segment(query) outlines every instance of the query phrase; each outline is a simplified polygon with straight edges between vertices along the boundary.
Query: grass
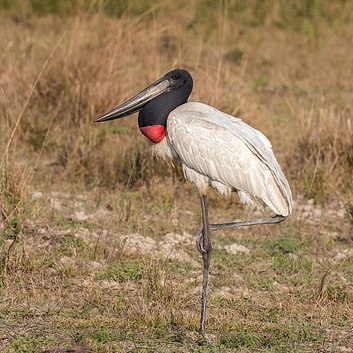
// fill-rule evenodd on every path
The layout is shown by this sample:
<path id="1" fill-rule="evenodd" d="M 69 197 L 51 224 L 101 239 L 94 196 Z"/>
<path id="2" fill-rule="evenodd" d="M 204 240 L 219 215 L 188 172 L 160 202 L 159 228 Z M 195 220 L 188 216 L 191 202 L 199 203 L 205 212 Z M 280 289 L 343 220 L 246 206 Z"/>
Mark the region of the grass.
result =
<path id="1" fill-rule="evenodd" d="M 97 352 L 345 352 L 352 348 L 352 297 L 353 257 L 351 252 L 353 221 L 353 186 L 352 182 L 353 152 L 351 110 L 352 92 L 351 1 L 272 1 L 182 2 L 130 1 L 0 1 L 0 18 L 3 29 L 0 33 L 0 135 L 0 298 L 0 351 L 8 353 L 42 352 L 47 349 L 79 347 Z M 198 334 L 200 283 L 200 258 L 191 235 L 200 230 L 200 214 L 197 194 L 193 187 L 185 182 L 179 166 L 174 169 L 151 158 L 133 117 L 111 124 L 93 125 L 94 118 L 173 67 L 189 68 L 196 80 L 192 100 L 205 102 L 243 119 L 267 135 L 291 185 L 296 203 L 293 216 L 281 225 L 215 233 L 207 325 L 212 342 L 201 341 Z M 252 217 L 254 213 L 241 206 L 236 195 L 224 200 L 212 192 L 210 196 L 211 219 L 217 221 Z M 235 242 L 244 246 L 250 251 L 231 255 L 223 248 Z M 140 235 L 139 251 L 133 250 L 135 235 Z M 174 233 L 175 244 L 167 243 L 167 233 Z"/>

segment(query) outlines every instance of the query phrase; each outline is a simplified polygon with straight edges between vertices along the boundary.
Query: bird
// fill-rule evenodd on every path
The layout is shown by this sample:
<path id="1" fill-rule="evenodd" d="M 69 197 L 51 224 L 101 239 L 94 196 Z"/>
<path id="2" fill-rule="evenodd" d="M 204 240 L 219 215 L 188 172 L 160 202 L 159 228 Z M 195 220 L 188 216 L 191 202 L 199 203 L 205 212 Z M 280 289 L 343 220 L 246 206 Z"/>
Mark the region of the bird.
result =
<path id="1" fill-rule="evenodd" d="M 220 111 L 213 107 L 199 102 L 187 102 L 193 89 L 193 78 L 186 69 L 178 68 L 170 71 L 144 89 L 139 93 L 97 118 L 94 122 L 104 122 L 125 117 L 138 112 L 138 126 L 141 133 L 150 141 L 152 154 L 165 161 L 172 159 L 180 161 L 185 178 L 194 184 L 199 192 L 202 218 L 202 229 L 196 238 L 197 249 L 202 256 L 203 264 L 200 323 L 199 333 L 206 338 L 206 314 L 208 282 L 212 248 L 211 234 L 217 230 L 247 226 L 279 223 L 283 222 L 292 212 L 292 193 L 288 182 L 273 152 L 271 143 L 263 134 L 240 119 Z M 275 214 L 271 217 L 238 220 L 215 224 L 210 223 L 208 215 L 208 191 L 210 187 L 224 196 L 236 191 L 241 201 L 250 206 L 268 207 Z"/>

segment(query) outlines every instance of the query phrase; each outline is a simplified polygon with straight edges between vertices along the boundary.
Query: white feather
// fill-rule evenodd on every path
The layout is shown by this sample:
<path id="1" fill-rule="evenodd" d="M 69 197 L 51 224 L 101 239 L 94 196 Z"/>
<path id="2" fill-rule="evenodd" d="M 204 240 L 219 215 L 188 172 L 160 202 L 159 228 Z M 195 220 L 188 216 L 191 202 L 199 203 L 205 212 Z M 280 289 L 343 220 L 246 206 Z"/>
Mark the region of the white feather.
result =
<path id="1" fill-rule="evenodd" d="M 292 210 L 292 197 L 289 185 L 273 153 L 271 143 L 262 133 L 246 124 L 240 119 L 233 117 L 205 104 L 193 102 L 181 105 L 170 113 L 167 123 L 167 136 L 163 141 L 163 149 L 159 152 L 157 148 L 155 152 L 162 157 L 174 155 L 178 157 L 182 164 L 185 177 L 196 185 L 202 195 L 206 192 L 209 184 L 222 194 L 229 194 L 231 190 L 238 190 L 241 200 L 248 204 L 263 202 L 277 214 L 288 216 Z"/>

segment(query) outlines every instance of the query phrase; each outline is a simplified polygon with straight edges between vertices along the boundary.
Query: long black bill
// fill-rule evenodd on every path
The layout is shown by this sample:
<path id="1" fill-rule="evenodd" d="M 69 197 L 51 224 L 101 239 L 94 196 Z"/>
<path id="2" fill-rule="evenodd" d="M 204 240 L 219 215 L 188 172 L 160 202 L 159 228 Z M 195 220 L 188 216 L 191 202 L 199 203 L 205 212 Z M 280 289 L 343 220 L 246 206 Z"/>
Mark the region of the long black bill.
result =
<path id="1" fill-rule="evenodd" d="M 102 122 L 116 119 L 124 117 L 133 114 L 141 109 L 150 101 L 165 92 L 169 90 L 170 86 L 169 80 L 163 77 L 156 81 L 139 93 L 126 101 L 120 105 L 109 111 L 94 121 L 97 122 Z"/>

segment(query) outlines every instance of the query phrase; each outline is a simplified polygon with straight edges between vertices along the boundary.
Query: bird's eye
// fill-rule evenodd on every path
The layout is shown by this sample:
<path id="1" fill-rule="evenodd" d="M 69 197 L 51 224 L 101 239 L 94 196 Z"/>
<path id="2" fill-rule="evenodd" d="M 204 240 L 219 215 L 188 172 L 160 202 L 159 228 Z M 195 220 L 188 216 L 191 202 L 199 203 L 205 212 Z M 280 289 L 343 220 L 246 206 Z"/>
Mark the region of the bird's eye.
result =
<path id="1" fill-rule="evenodd" d="M 180 75 L 179 74 L 175 74 L 170 77 L 174 80 L 176 80 L 180 78 Z"/>

